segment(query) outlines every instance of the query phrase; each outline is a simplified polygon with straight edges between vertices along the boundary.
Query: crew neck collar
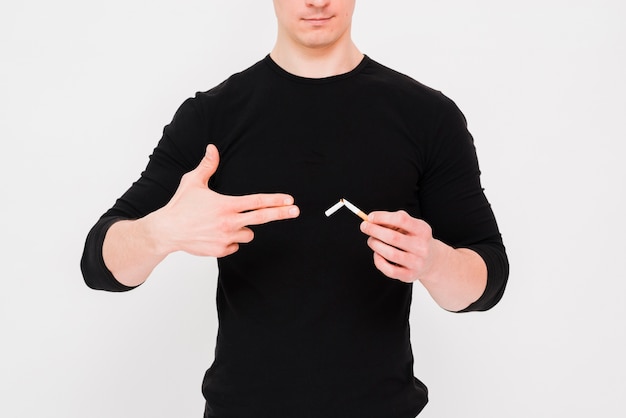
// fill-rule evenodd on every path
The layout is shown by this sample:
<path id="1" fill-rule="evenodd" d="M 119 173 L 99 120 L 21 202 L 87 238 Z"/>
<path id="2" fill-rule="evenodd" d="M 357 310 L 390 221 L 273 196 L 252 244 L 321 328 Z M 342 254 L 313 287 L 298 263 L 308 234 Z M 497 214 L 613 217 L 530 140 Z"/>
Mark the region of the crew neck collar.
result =
<path id="1" fill-rule="evenodd" d="M 349 71 L 341 74 L 318 78 L 312 78 L 295 75 L 287 71 L 281 67 L 271 58 L 270 53 L 262 60 L 275 72 L 279 75 L 297 82 L 310 83 L 325 83 L 337 81 L 351 77 L 357 74 L 371 61 L 369 57 L 364 54 L 362 59 L 356 67 Z"/>

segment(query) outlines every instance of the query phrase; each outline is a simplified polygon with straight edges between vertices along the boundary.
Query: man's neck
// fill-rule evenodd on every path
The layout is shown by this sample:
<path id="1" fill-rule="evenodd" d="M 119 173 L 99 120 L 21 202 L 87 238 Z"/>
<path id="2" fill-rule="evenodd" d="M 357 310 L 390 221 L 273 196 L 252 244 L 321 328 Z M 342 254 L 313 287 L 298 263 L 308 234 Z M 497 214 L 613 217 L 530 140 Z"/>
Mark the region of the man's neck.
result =
<path id="1" fill-rule="evenodd" d="M 312 78 L 323 78 L 343 74 L 351 71 L 362 61 L 363 55 L 358 49 L 354 43 L 350 40 L 341 44 L 324 47 L 314 48 L 310 48 L 294 46 L 286 42 L 277 42 L 270 55 L 273 60 L 282 68 L 286 71 L 292 74 L 303 77 Z"/>

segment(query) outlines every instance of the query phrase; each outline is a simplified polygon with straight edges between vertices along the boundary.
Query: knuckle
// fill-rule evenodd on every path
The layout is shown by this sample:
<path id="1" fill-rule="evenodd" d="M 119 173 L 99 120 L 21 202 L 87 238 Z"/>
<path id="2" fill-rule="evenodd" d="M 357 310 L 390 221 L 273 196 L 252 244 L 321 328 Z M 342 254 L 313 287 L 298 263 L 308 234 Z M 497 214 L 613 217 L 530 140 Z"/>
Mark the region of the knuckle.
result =
<path id="1" fill-rule="evenodd" d="M 384 258 L 378 253 L 374 253 L 374 263 L 377 268 L 381 271 L 386 274 L 386 265 L 384 265 Z"/>
<path id="2" fill-rule="evenodd" d="M 254 232 L 250 229 L 245 229 L 244 232 L 243 236 L 242 243 L 247 243 L 251 242 L 254 238 Z"/>
<path id="3" fill-rule="evenodd" d="M 398 252 L 395 258 L 395 264 L 405 266 L 409 265 L 411 261 L 410 258 L 409 254 L 405 252 Z"/>
<path id="4" fill-rule="evenodd" d="M 262 224 L 267 223 L 270 219 L 269 213 L 267 211 L 263 210 L 260 210 L 255 213 L 255 215 L 257 223 Z"/>
<path id="5" fill-rule="evenodd" d="M 388 244 L 393 245 L 391 246 L 397 247 L 399 246 L 402 240 L 402 235 L 396 232 L 389 234 L 388 241 L 387 239 Z"/>
<path id="6" fill-rule="evenodd" d="M 232 222 L 228 217 L 224 217 L 220 219 L 218 229 L 222 232 L 230 231 L 232 226 Z"/>
<path id="7" fill-rule="evenodd" d="M 393 264 L 387 263 L 386 268 L 386 275 L 391 278 L 395 279 L 400 280 L 402 274 L 399 268 Z"/>
<path id="8" fill-rule="evenodd" d="M 402 225 L 403 226 L 405 226 L 411 222 L 413 218 L 406 212 L 406 211 L 403 210 L 399 211 L 399 218 Z"/>
<path id="9" fill-rule="evenodd" d="M 420 271 L 424 263 L 424 260 L 422 256 L 418 254 L 412 253 L 407 258 L 406 264 L 411 268 L 409 269 L 416 271 Z"/>
<path id="10" fill-rule="evenodd" d="M 239 245 L 235 243 L 223 247 L 222 248 L 217 256 L 219 258 L 225 257 L 234 253 L 239 250 Z"/>
<path id="11" fill-rule="evenodd" d="M 430 234 L 432 233 L 432 229 L 429 224 L 422 220 L 418 220 L 416 224 L 417 231 L 421 234 Z"/>
<path id="12" fill-rule="evenodd" d="M 193 172 L 187 172 L 181 176 L 180 185 L 183 185 L 188 183 L 191 181 L 192 173 Z"/>
<path id="13" fill-rule="evenodd" d="M 373 250 L 381 254 L 387 255 L 388 250 L 390 246 L 386 243 L 384 243 L 384 242 L 374 238 L 372 241 L 371 245 Z"/>
<path id="14" fill-rule="evenodd" d="M 260 208 L 264 207 L 264 200 L 262 195 L 256 195 L 253 200 L 253 204 L 255 205 L 255 208 Z"/>

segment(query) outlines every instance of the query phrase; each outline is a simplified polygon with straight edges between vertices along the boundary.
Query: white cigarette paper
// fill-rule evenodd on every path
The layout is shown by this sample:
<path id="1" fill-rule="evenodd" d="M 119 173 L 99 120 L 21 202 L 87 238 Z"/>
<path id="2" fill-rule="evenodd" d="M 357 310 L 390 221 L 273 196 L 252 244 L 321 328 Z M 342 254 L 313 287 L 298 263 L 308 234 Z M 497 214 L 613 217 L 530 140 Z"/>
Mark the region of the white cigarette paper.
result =
<path id="1" fill-rule="evenodd" d="M 365 221 L 369 220 L 368 219 L 368 216 L 364 212 L 344 198 L 345 199 L 341 199 L 341 200 L 345 206 L 349 209 L 355 214 Z"/>
<path id="2" fill-rule="evenodd" d="M 325 211 L 325 215 L 328 217 L 334 213 L 343 206 L 344 206 L 344 204 L 343 200 L 341 200 L 327 210 Z"/>

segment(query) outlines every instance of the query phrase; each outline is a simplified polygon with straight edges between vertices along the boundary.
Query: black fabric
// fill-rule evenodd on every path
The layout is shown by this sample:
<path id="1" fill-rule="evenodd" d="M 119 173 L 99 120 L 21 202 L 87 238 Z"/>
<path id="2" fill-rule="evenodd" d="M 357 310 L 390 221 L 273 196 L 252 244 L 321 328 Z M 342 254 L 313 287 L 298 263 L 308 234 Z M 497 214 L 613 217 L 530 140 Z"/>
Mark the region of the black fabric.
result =
<path id="1" fill-rule="evenodd" d="M 101 254 L 104 233 L 113 219 L 139 218 L 163 206 L 171 198 L 182 175 L 197 166 L 209 142 L 219 147 L 221 165 L 209 185 L 219 193 L 237 195 L 261 192 L 285 192 L 293 195 L 302 213 L 297 219 L 253 227 L 256 238 L 233 255 L 218 260 L 219 270 L 217 297 L 219 328 L 214 363 L 207 372 L 202 387 L 207 403 L 205 418 L 250 417 L 375 417 L 402 418 L 415 417 L 427 402 L 427 388 L 413 376 L 413 363 L 408 320 L 413 286 L 386 277 L 373 266 L 372 254 L 359 227 L 360 219 L 344 208 L 328 218 L 323 213 L 343 196 L 367 212 L 375 210 L 403 210 L 430 223 L 435 237 L 450 245 L 475 249 L 484 259 L 488 268 L 488 286 L 483 296 L 466 310 L 486 310 L 499 302 L 508 277 L 508 263 L 498 228 L 481 186 L 475 148 L 464 118 L 454 103 L 440 93 L 365 57 L 358 67 L 346 74 L 320 79 L 301 78 L 285 72 L 268 57 L 216 87 L 184 102 L 165 131 L 140 179 L 114 204 L 88 236 L 82 263 L 86 284 L 98 289 L 125 290 L 106 269 Z"/>
<path id="2" fill-rule="evenodd" d="M 114 216 L 103 216 L 90 231 L 87 238 L 81 261 L 81 270 L 87 284 L 93 289 L 120 292 L 131 290 L 133 288 L 118 282 L 106 267 L 103 257 L 102 250 L 104 239 L 109 228 L 116 222 L 121 219 L 125 219 L 124 217 Z"/>

